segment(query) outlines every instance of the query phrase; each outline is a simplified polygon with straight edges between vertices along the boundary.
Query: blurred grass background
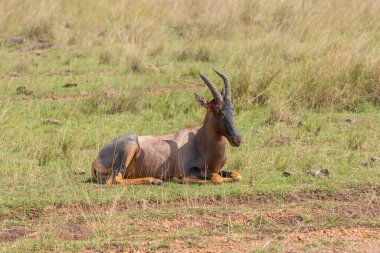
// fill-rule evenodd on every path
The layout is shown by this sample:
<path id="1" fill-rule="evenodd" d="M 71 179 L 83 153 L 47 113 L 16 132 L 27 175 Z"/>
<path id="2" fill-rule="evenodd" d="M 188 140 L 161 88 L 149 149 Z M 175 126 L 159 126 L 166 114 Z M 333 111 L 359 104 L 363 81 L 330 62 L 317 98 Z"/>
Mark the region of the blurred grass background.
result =
<path id="1" fill-rule="evenodd" d="M 325 1 L 292 0 L 288 1 L 219 1 L 175 1 L 169 0 L 147 1 L 72 1 L 68 0 L 46 1 L 16 1 L 6 1 L 0 4 L 0 35 L 5 38 L 22 34 L 27 42 L 42 41 L 54 43 L 55 56 L 48 60 L 49 66 L 27 55 L 15 59 L 13 54 L 8 55 L 9 48 L 2 47 L 2 71 L 29 72 L 74 69 L 78 71 L 103 69 L 120 73 L 135 81 L 152 84 L 168 84 L 180 78 L 192 78 L 196 76 L 198 69 L 208 69 L 214 66 L 228 73 L 234 82 L 234 98 L 242 102 L 276 105 L 300 108 L 362 111 L 369 105 L 378 105 L 380 100 L 380 64 L 379 60 L 380 22 L 380 5 L 378 1 L 345 1 L 341 0 Z M 162 74 L 150 76 L 143 72 L 146 62 L 160 68 Z M 78 58 L 86 58 L 86 64 L 78 64 Z M 6 61 L 7 56 L 16 61 Z"/>

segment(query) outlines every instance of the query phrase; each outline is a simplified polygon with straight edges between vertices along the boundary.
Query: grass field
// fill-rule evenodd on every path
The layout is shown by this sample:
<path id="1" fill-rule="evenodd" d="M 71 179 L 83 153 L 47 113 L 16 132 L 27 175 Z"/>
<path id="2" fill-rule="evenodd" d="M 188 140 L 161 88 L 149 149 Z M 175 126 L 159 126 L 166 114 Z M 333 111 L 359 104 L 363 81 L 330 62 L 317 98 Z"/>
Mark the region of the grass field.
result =
<path id="1" fill-rule="evenodd" d="M 380 2 L 375 0 L 355 1 L 301 1 L 187 1 L 162 0 L 154 1 L 94 1 L 46 0 L 24 1 L 0 1 L 0 249 L 4 252 L 120 252 L 289 252 L 376 252 L 380 245 Z M 189 125 L 201 126 L 205 112 L 194 99 L 194 91 L 211 99 L 209 92 L 198 76 L 199 69 L 221 87 L 221 82 L 212 71 L 212 66 L 226 73 L 231 77 L 236 126 L 244 138 L 240 148 L 228 147 L 226 170 L 238 170 L 244 177 L 243 182 L 220 185 L 181 185 L 168 182 L 163 186 L 107 186 L 91 182 L 89 167 L 101 147 L 117 136 L 126 133 L 161 135 L 174 132 Z M 327 168 L 328 174 L 314 176 L 307 172 Z M 75 173 L 78 168 L 84 170 L 85 174 Z"/>

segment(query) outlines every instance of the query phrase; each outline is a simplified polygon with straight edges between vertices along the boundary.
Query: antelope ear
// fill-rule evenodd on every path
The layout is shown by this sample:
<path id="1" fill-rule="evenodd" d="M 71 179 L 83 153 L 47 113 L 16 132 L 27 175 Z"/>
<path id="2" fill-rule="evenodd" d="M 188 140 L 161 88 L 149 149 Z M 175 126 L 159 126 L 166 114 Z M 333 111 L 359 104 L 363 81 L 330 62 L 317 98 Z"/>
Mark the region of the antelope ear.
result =
<path id="1" fill-rule="evenodd" d="M 194 93 L 195 97 L 198 102 L 202 107 L 207 108 L 207 101 L 205 100 L 206 99 L 196 93 Z"/>

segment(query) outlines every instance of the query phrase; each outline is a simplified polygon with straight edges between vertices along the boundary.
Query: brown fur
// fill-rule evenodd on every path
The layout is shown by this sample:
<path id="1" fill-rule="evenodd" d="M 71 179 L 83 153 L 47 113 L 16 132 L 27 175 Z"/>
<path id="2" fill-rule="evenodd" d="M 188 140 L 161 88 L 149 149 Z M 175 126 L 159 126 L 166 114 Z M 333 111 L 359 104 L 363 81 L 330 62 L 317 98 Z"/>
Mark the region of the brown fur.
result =
<path id="1" fill-rule="evenodd" d="M 107 184 L 143 184 L 150 183 L 159 184 L 164 180 L 173 180 L 179 183 L 194 183 L 198 184 L 232 182 L 240 181 L 242 177 L 239 173 L 223 172 L 221 170 L 225 163 L 227 158 L 225 151 L 226 139 L 234 146 L 240 146 L 240 136 L 235 128 L 233 121 L 233 106 L 229 100 L 214 99 L 208 103 L 202 96 L 196 95 L 197 100 L 201 106 L 207 109 L 201 128 L 187 127 L 173 134 L 158 136 L 141 136 L 129 135 L 121 136 L 114 140 L 103 148 L 93 163 L 92 170 L 94 176 L 102 181 L 107 180 Z"/>

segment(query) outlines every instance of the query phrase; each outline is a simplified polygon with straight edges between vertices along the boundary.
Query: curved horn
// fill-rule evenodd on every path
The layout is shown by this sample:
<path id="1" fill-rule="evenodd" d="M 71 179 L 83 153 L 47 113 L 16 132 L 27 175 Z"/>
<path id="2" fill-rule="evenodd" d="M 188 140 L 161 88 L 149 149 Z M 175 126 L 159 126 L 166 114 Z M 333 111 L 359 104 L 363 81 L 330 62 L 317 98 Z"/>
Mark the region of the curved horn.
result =
<path id="1" fill-rule="evenodd" d="M 201 78 L 205 83 L 207 85 L 216 101 L 221 102 L 223 102 L 223 98 L 211 81 L 201 72 L 199 72 L 199 74 Z"/>
<path id="2" fill-rule="evenodd" d="M 213 68 L 214 71 L 223 79 L 225 87 L 225 96 L 227 100 L 231 101 L 231 90 L 230 83 L 229 79 L 224 73 L 220 72 Z"/>
<path id="3" fill-rule="evenodd" d="M 222 96 L 223 97 L 225 97 L 225 87 L 222 87 L 222 89 L 220 93 Z"/>

